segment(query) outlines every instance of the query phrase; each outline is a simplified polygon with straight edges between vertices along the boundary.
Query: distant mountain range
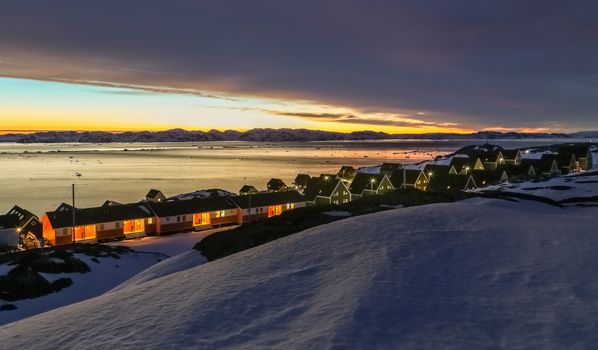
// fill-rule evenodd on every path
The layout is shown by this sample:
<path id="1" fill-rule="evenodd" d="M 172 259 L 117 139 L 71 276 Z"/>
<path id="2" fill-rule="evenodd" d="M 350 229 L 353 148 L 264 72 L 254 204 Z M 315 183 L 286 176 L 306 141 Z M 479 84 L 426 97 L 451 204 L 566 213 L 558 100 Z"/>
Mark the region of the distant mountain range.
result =
<path id="1" fill-rule="evenodd" d="M 243 132 L 232 130 L 221 131 L 215 130 L 205 131 L 189 131 L 182 129 L 172 129 L 172 130 L 152 132 L 148 131 L 133 132 L 75 131 L 57 131 L 37 132 L 26 134 L 15 133 L 0 135 L 0 142 L 33 143 L 68 143 L 72 142 L 87 143 L 136 142 L 187 142 L 210 141 L 255 141 L 278 142 L 303 141 L 324 141 L 406 139 L 431 139 L 435 140 L 448 139 L 458 140 L 473 139 L 528 139 L 532 138 L 559 139 L 581 139 L 598 138 L 598 131 L 590 131 L 571 133 L 529 133 L 482 131 L 468 134 L 442 133 L 408 134 L 390 134 L 382 132 L 364 131 L 344 133 L 303 129 L 253 129 Z"/>

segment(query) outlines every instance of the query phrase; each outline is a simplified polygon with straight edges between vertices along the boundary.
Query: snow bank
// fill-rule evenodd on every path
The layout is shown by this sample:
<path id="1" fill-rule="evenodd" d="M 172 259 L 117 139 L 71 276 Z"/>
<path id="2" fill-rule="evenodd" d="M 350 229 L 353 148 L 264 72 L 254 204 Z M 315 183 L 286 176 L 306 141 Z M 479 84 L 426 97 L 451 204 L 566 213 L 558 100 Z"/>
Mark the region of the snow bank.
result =
<path id="1" fill-rule="evenodd" d="M 204 348 L 272 348 L 297 349 L 314 348 L 459 349 L 500 348 L 593 348 L 598 342 L 598 271 L 598 237 L 594 229 L 598 208 L 558 208 L 534 202 L 517 203 L 490 199 L 476 199 L 457 203 L 406 208 L 346 219 L 305 231 L 229 257 L 138 284 L 134 283 L 96 298 L 1 327 L 0 342 L 7 349 L 77 348 L 82 349 L 111 348 L 125 349 Z"/>
<path id="2" fill-rule="evenodd" d="M 322 214 L 334 217 L 350 217 L 352 214 L 350 212 L 346 211 L 326 211 L 328 212 L 323 212 Z"/>

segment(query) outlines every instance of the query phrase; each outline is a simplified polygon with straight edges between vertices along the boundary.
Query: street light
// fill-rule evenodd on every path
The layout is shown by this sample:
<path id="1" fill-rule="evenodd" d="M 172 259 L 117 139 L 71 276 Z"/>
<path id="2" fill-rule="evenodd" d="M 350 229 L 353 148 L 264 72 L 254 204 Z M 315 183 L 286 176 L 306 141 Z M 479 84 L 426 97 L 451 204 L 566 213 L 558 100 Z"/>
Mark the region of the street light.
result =
<path id="1" fill-rule="evenodd" d="M 373 192 L 373 185 L 375 182 L 376 181 L 375 178 L 372 178 L 370 182 L 371 182 L 371 189 Z"/>

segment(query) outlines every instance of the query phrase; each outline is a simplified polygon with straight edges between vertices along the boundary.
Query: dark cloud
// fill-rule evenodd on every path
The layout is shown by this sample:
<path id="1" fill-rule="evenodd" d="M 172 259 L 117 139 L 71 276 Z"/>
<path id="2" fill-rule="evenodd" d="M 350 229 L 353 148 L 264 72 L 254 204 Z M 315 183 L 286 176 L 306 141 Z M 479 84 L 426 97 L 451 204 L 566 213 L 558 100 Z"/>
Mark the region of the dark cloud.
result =
<path id="1" fill-rule="evenodd" d="M 392 0 L 245 1 L 137 0 L 123 1 L 109 0 L 90 2 L 74 0 L 34 1 L 9 0 L 0 2 L 0 74 L 52 79 L 107 81 L 120 84 L 195 91 L 207 90 L 226 93 L 299 99 L 354 107 L 362 111 L 407 114 L 425 110 L 448 121 L 474 126 L 533 127 L 559 124 L 572 129 L 597 127 L 598 93 L 598 2 L 587 0 L 571 2 L 560 1 L 480 0 L 459 1 L 431 0 L 406 1 Z"/>

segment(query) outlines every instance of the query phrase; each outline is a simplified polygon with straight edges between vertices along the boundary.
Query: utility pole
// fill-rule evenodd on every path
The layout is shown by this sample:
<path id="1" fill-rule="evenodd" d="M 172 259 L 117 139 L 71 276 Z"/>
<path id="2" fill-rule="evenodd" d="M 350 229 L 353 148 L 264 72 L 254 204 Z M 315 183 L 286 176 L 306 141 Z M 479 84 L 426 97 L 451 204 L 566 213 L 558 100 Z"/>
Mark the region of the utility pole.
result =
<path id="1" fill-rule="evenodd" d="M 76 220 L 75 205 L 75 184 L 72 184 L 72 239 L 73 245 L 75 242 L 75 229 L 76 223 L 75 225 Z"/>

